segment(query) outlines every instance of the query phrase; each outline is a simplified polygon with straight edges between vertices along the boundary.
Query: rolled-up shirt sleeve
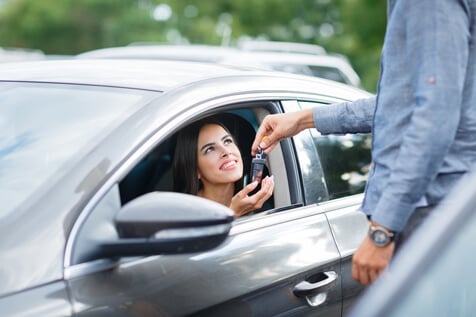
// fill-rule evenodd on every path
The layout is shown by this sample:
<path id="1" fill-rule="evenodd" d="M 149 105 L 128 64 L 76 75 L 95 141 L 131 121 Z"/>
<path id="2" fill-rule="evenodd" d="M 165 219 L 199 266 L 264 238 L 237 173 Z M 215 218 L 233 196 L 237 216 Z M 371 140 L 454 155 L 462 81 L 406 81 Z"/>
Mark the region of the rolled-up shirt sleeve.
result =
<path id="1" fill-rule="evenodd" d="M 346 102 L 321 106 L 313 108 L 313 117 L 316 128 L 321 134 L 334 134 L 357 133 L 370 133 L 372 130 L 372 122 L 375 109 L 376 97 L 372 95 L 372 97 L 361 99 L 351 102 Z"/>

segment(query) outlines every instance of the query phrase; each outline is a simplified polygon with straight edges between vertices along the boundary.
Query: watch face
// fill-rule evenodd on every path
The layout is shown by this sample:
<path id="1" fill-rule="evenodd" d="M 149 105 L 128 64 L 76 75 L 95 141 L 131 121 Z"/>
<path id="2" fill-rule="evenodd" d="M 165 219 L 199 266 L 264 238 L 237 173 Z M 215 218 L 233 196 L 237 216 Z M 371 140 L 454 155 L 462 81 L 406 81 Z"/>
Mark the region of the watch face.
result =
<path id="1" fill-rule="evenodd" d="M 390 240 L 389 236 L 388 235 L 385 231 L 378 229 L 376 229 L 372 231 L 370 236 L 372 240 L 375 244 L 379 246 L 383 246 L 387 245 Z"/>

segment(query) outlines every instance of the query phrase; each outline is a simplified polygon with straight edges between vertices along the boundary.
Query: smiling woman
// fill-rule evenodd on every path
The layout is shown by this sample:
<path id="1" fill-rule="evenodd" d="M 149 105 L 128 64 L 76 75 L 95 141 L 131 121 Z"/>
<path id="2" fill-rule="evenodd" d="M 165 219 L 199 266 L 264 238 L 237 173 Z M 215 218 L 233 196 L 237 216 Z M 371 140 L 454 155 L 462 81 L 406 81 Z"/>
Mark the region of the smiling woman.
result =
<path id="1" fill-rule="evenodd" d="M 258 187 L 258 182 L 252 182 L 241 189 L 243 174 L 243 163 L 242 156 L 234 138 L 224 124 L 211 118 L 207 118 L 194 123 L 178 133 L 173 165 L 174 191 L 196 195 L 213 200 L 230 207 L 238 218 L 262 207 L 265 202 L 271 197 L 274 187 L 273 177 L 268 177 L 262 180 L 261 187 L 256 193 L 248 195 Z"/>

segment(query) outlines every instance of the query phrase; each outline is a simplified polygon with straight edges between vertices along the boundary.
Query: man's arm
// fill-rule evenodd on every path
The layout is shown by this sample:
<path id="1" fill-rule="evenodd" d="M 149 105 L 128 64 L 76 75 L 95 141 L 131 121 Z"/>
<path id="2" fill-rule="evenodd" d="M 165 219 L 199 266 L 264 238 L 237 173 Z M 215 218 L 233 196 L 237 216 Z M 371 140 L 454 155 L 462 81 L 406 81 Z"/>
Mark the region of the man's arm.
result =
<path id="1" fill-rule="evenodd" d="M 313 110 L 313 115 L 316 129 L 322 134 L 334 134 L 357 133 L 370 133 L 372 130 L 373 119 L 376 103 L 376 96 L 358 100 L 351 102 L 346 102 L 316 107 Z"/>
<path id="2" fill-rule="evenodd" d="M 252 146 L 252 155 L 255 155 L 257 147 L 261 147 L 267 154 L 273 149 L 280 140 L 293 136 L 305 129 L 312 128 L 317 128 L 320 133 L 324 134 L 363 133 L 367 133 L 371 132 L 372 122 L 375 106 L 375 97 L 371 97 L 366 99 L 362 99 L 352 102 L 347 102 L 322 106 L 290 113 L 269 115 L 265 117 L 258 130 Z"/>

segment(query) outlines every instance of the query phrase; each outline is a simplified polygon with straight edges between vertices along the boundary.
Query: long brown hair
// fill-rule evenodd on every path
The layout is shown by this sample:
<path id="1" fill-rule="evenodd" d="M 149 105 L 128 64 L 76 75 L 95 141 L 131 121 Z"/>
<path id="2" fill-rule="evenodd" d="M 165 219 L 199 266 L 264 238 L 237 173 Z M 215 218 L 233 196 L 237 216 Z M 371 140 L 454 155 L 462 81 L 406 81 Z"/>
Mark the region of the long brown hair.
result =
<path id="1" fill-rule="evenodd" d="M 177 134 L 176 145 L 173 161 L 173 191 L 196 195 L 203 185 L 198 178 L 197 169 L 198 169 L 197 165 L 198 159 L 197 155 L 198 137 L 201 129 L 206 125 L 211 124 L 215 124 L 220 126 L 235 140 L 234 136 L 230 132 L 228 128 L 220 121 L 214 118 L 205 118 L 193 123 L 190 125 L 184 128 Z M 241 189 L 242 180 L 240 179 L 235 184 L 235 193 Z"/>

